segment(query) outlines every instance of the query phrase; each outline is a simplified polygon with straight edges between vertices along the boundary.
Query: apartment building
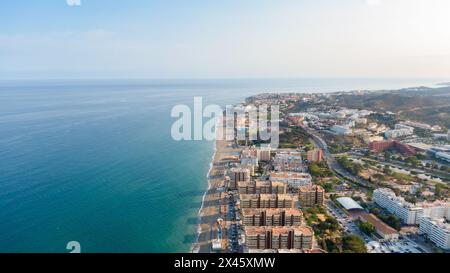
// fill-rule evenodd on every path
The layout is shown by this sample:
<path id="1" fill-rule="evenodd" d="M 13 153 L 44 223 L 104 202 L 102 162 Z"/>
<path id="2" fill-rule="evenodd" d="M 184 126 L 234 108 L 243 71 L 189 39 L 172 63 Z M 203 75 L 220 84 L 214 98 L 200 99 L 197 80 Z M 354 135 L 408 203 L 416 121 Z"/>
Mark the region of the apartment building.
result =
<path id="1" fill-rule="evenodd" d="M 299 201 L 301 206 L 305 208 L 312 207 L 319 205 L 322 206 L 324 203 L 325 196 L 325 192 L 323 188 L 321 186 L 315 185 L 310 185 L 308 186 L 303 186 L 299 187 Z"/>
<path id="2" fill-rule="evenodd" d="M 231 189 L 237 189 L 237 186 L 239 182 L 251 181 L 250 180 L 250 170 L 246 168 L 232 168 L 230 171 L 230 173 L 229 178 L 230 176 L 229 187 Z"/>
<path id="3" fill-rule="evenodd" d="M 239 194 L 286 194 L 287 190 L 287 185 L 281 182 L 261 181 L 257 180 L 259 181 L 239 182 L 238 183 L 238 188 Z"/>
<path id="4" fill-rule="evenodd" d="M 303 221 L 303 215 L 302 211 L 298 209 L 294 209 L 290 208 L 290 209 L 242 209 L 243 221 L 244 226 L 298 226 L 302 225 Z"/>
<path id="5" fill-rule="evenodd" d="M 240 205 L 241 209 L 256 208 L 293 208 L 297 200 L 293 195 L 285 194 L 240 194 Z"/>
<path id="6" fill-rule="evenodd" d="M 271 149 L 269 148 L 261 148 L 257 150 L 257 156 L 258 162 L 267 162 L 271 160 Z"/>
<path id="7" fill-rule="evenodd" d="M 274 172 L 270 174 L 270 181 L 277 182 L 281 182 L 285 183 L 289 186 L 295 188 L 297 188 L 301 186 L 307 186 L 312 184 L 312 179 L 311 175 L 307 173 L 287 172 Z"/>
<path id="8" fill-rule="evenodd" d="M 308 162 L 320 162 L 324 160 L 323 155 L 323 151 L 320 149 L 315 149 L 307 152 L 307 158 Z"/>
<path id="9" fill-rule="evenodd" d="M 417 225 L 420 223 L 420 219 L 423 213 L 423 208 L 412 204 L 407 202 L 401 197 L 397 197 L 393 191 L 389 189 L 385 188 L 381 188 L 374 191 L 373 195 L 373 199 L 375 203 L 384 208 L 391 213 L 397 216 L 404 224 L 409 225 Z"/>
<path id="10" fill-rule="evenodd" d="M 445 218 L 438 219 L 434 219 L 429 217 L 422 217 L 420 223 L 419 233 L 426 235 L 435 245 L 445 250 L 450 250 L 450 225 Z"/>
<path id="11" fill-rule="evenodd" d="M 314 236 L 313 235 L 313 230 L 309 227 L 246 227 L 245 230 L 246 244 L 249 249 L 294 249 L 311 250 L 313 247 Z"/>
<path id="12" fill-rule="evenodd" d="M 303 164 L 302 163 L 302 157 L 300 152 L 292 151 L 280 151 L 282 152 L 278 152 L 273 160 L 273 163 L 275 171 L 280 172 L 302 172 L 304 168 Z"/>

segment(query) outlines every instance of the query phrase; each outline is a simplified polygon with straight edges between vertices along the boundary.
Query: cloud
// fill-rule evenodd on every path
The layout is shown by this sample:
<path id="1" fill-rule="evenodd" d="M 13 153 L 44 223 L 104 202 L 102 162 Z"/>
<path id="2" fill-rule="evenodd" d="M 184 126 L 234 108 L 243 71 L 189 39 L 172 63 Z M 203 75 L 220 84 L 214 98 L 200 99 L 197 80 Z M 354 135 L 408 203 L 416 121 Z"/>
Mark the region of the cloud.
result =
<path id="1" fill-rule="evenodd" d="M 366 0 L 367 5 L 372 6 L 378 6 L 382 5 L 382 0 Z"/>
<path id="2" fill-rule="evenodd" d="M 81 6 L 81 0 L 66 0 L 67 5 L 72 6 Z"/>

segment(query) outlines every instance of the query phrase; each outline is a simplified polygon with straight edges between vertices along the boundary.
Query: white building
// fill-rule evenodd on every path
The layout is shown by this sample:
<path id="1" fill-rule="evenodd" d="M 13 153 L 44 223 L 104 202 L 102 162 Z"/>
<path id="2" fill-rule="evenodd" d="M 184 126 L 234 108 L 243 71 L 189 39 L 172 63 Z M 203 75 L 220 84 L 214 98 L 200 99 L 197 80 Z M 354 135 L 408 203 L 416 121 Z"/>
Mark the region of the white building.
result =
<path id="1" fill-rule="evenodd" d="M 352 134 L 352 130 L 349 127 L 345 126 L 335 125 L 330 128 L 336 135 L 348 135 Z"/>
<path id="2" fill-rule="evenodd" d="M 273 160 L 273 164 L 275 169 L 275 171 L 280 172 L 302 172 L 304 168 L 303 164 L 302 163 L 302 157 L 300 152 L 294 151 L 282 151 L 278 152 Z"/>
<path id="3" fill-rule="evenodd" d="M 448 153 L 439 152 L 435 154 L 436 158 L 444 160 L 448 162 L 450 162 L 450 154 Z"/>
<path id="4" fill-rule="evenodd" d="M 312 178 L 310 174 L 306 173 L 284 172 L 272 172 L 270 176 L 270 181 L 275 182 L 281 182 L 287 184 L 291 187 L 295 187 L 306 186 L 312 185 Z"/>
<path id="5" fill-rule="evenodd" d="M 424 217 L 428 217 L 433 219 L 437 219 L 444 218 L 450 219 L 450 203 L 441 201 L 435 201 L 437 202 L 429 203 L 424 203 L 416 204 L 419 206 L 423 208 L 423 212 L 422 216 Z"/>
<path id="6" fill-rule="evenodd" d="M 420 223 L 419 233 L 426 235 L 431 241 L 439 247 L 445 250 L 450 250 L 450 224 L 446 222 L 446 220 L 442 218 L 440 219 L 435 219 L 428 217 L 422 217 Z"/>
<path id="7" fill-rule="evenodd" d="M 409 136 L 414 134 L 414 129 L 413 127 L 402 124 L 396 124 L 395 127 L 395 129 L 386 131 L 385 133 L 385 137 L 389 139 L 393 138 L 397 138 L 405 136 Z"/>
<path id="8" fill-rule="evenodd" d="M 407 202 L 401 197 L 397 197 L 393 191 L 389 189 L 385 188 L 381 188 L 374 191 L 373 196 L 373 200 L 380 206 L 384 208 L 391 213 L 397 216 L 404 224 L 409 225 L 418 225 L 423 212 L 423 208 L 419 207 Z"/>

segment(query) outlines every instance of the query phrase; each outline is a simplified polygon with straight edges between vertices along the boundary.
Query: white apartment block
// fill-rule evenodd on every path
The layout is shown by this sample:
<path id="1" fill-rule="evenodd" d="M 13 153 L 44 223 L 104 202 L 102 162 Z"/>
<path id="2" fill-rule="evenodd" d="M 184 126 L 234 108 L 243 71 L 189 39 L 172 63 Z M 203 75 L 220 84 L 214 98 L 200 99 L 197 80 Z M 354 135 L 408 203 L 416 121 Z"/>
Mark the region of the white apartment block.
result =
<path id="1" fill-rule="evenodd" d="M 385 188 L 381 188 L 374 191 L 373 196 L 374 201 L 380 206 L 386 209 L 386 210 L 400 218 L 402 222 L 408 225 L 416 225 L 421 223 L 421 218 L 424 217 L 432 219 L 444 219 L 442 218 L 450 219 L 450 203 L 442 201 L 438 201 L 431 203 L 419 203 L 415 205 L 407 202 L 401 197 L 396 196 L 392 190 Z"/>
<path id="2" fill-rule="evenodd" d="M 414 134 L 414 128 L 412 127 L 401 124 L 396 124 L 394 130 L 389 130 L 385 132 L 385 137 L 389 139 L 393 138 L 397 138 L 405 136 L 409 136 Z"/>
<path id="3" fill-rule="evenodd" d="M 450 219 L 450 203 L 446 202 L 437 201 L 433 203 L 423 203 L 417 204 L 423 208 L 423 211 L 422 216 L 424 217 L 428 217 L 434 219 L 438 219 L 445 218 Z"/>
<path id="4" fill-rule="evenodd" d="M 422 217 L 420 222 L 420 226 L 419 233 L 426 235 L 435 245 L 445 250 L 450 250 L 450 224 L 446 222 L 446 220 L 442 218 L 440 219 L 433 219 L 429 217 Z"/>
<path id="5" fill-rule="evenodd" d="M 273 182 L 281 182 L 287 184 L 291 187 L 295 187 L 306 186 L 312 185 L 312 179 L 311 175 L 307 173 L 285 172 L 272 172 L 270 176 L 270 181 Z"/>
<path id="6" fill-rule="evenodd" d="M 380 206 L 384 208 L 391 213 L 397 216 L 404 224 L 409 225 L 418 225 L 423 212 L 423 208 L 419 207 L 407 202 L 401 197 L 397 197 L 393 191 L 389 189 L 385 188 L 381 188 L 374 191 L 373 196 L 373 200 Z"/>
<path id="7" fill-rule="evenodd" d="M 302 172 L 304 168 L 303 164 L 302 163 L 302 157 L 300 152 L 292 151 L 282 151 L 278 152 L 273 160 L 273 164 L 275 168 L 275 171 L 280 172 Z"/>

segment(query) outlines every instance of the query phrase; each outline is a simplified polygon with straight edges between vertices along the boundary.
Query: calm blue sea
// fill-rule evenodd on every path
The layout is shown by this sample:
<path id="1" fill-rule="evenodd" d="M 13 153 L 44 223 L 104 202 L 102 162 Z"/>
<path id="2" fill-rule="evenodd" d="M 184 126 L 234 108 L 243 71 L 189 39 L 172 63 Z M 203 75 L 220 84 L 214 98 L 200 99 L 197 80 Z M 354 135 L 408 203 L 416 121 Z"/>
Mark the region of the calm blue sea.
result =
<path id="1" fill-rule="evenodd" d="M 62 81 L 0 81 L 0 252 L 67 252 L 65 248 L 68 241 L 79 241 L 83 252 L 187 252 L 195 238 L 197 215 L 207 185 L 206 176 L 213 151 L 213 143 L 205 141 L 193 142 L 174 142 L 169 134 L 173 120 L 170 116 L 171 107 L 178 104 L 193 105 L 193 96 L 202 96 L 205 102 L 223 105 L 240 102 L 247 96 L 257 93 L 295 91 L 307 92 L 394 88 L 433 84 L 440 81 L 408 80 L 346 80 L 320 79 L 312 80 L 293 80 L 119 80 Z"/>

